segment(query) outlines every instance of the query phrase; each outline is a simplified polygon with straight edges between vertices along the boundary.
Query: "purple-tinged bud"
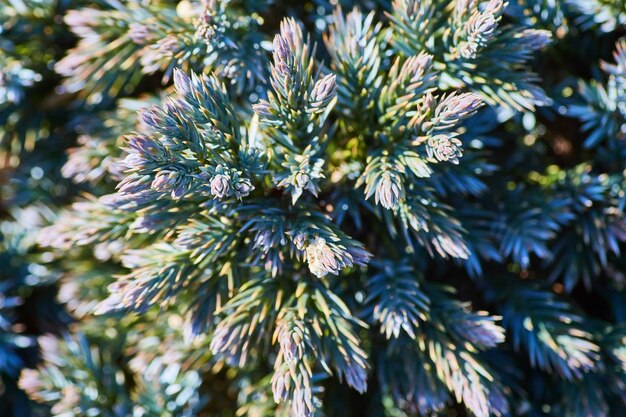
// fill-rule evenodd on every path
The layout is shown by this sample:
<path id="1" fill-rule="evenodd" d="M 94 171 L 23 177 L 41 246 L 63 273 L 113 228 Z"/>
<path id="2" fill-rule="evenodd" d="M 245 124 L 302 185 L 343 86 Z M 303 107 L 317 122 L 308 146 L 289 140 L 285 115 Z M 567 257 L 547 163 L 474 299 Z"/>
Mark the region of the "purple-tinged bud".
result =
<path id="1" fill-rule="evenodd" d="M 174 98 L 170 98 L 162 105 L 164 115 L 167 116 L 179 113 L 180 109 L 184 107 L 184 101 L 179 99 Z M 167 122 L 167 120 L 162 120 L 161 123 Z"/>
<path id="2" fill-rule="evenodd" d="M 302 31 L 294 19 L 286 19 L 281 24 L 281 33 L 275 36 L 273 43 L 274 50 L 273 53 L 273 71 L 277 77 L 281 78 L 287 76 L 292 70 L 296 56 L 304 47 L 302 43 Z"/>
<path id="3" fill-rule="evenodd" d="M 453 93 L 444 99 L 437 107 L 435 111 L 436 124 L 436 128 L 446 128 L 455 124 L 461 120 L 470 116 L 473 114 L 484 104 L 481 98 L 476 94 L 472 92 L 457 95 Z"/>
<path id="4" fill-rule="evenodd" d="M 153 106 L 143 110 L 139 112 L 139 119 L 147 126 L 152 128 L 156 128 L 162 123 L 163 119 L 161 109 L 157 106 Z"/>
<path id="5" fill-rule="evenodd" d="M 442 134 L 440 135 L 431 136 L 428 140 L 427 149 L 428 156 L 442 162 L 447 161 L 458 165 L 458 158 L 462 157 L 461 141 L 454 137 Z"/>
<path id="6" fill-rule="evenodd" d="M 290 51 L 294 51 L 298 49 L 302 44 L 303 34 L 300 25 L 292 18 L 287 18 L 281 22 L 280 29 L 280 36 L 284 39 L 287 44 Z"/>
<path id="7" fill-rule="evenodd" d="M 126 159 L 130 167 L 134 166 L 134 163 L 139 162 L 134 159 L 133 156 L 141 157 L 142 160 L 151 160 L 160 160 L 164 158 L 166 152 L 161 143 L 157 140 L 145 135 L 135 135 L 125 137 L 127 145 L 130 147 L 130 152 Z"/>
<path id="8" fill-rule="evenodd" d="M 137 194 L 147 190 L 150 188 L 150 176 L 146 175 L 129 175 L 120 182 L 117 186 L 118 192 L 121 194 Z"/>
<path id="9" fill-rule="evenodd" d="M 236 183 L 234 189 L 235 187 L 235 194 L 237 198 L 241 198 L 246 196 L 250 194 L 254 189 L 255 188 L 247 178 L 240 178 Z"/>
<path id="10" fill-rule="evenodd" d="M 284 75 L 288 74 L 291 64 L 292 66 L 293 54 L 289 47 L 289 44 L 285 38 L 280 35 L 276 35 L 273 42 L 274 50 L 273 55 L 274 65 L 276 70 L 279 74 Z"/>
<path id="11" fill-rule="evenodd" d="M 385 209 L 397 209 L 399 202 L 405 197 L 400 178 L 388 171 L 385 171 L 382 175 L 381 180 L 376 184 L 375 197 L 376 204 L 380 203 Z"/>
<path id="12" fill-rule="evenodd" d="M 281 351 L 284 355 L 285 359 L 289 361 L 302 358 L 304 354 L 304 347 L 303 340 L 305 329 L 301 322 L 292 320 L 289 318 L 282 317 L 277 323 L 276 332 Z"/>
<path id="13" fill-rule="evenodd" d="M 493 35 L 498 25 L 496 18 L 493 13 L 485 11 L 485 13 L 478 14 L 472 17 L 469 22 L 470 28 L 469 32 L 471 37 L 472 36 L 478 37 L 482 39 L 486 39 Z"/>
<path id="14" fill-rule="evenodd" d="M 402 65 L 401 74 L 413 83 L 419 82 L 429 70 L 432 64 L 433 56 L 425 52 L 421 52 L 420 54 L 411 57 Z"/>
<path id="15" fill-rule="evenodd" d="M 128 169 L 140 169 L 146 166 L 147 162 L 143 155 L 136 153 L 130 153 L 124 158 L 123 163 Z"/>
<path id="16" fill-rule="evenodd" d="M 463 58 L 470 59 L 474 59 L 479 48 L 485 45 L 494 35 L 496 31 L 502 11 L 503 4 L 502 0 L 492 0 L 482 12 L 475 10 L 464 26 L 464 31 L 466 35 L 466 39 L 462 40 L 457 47 L 458 52 Z"/>
<path id="17" fill-rule="evenodd" d="M 174 82 L 175 88 L 179 96 L 183 97 L 192 92 L 191 84 L 191 80 L 189 76 L 183 71 L 175 67 L 174 72 Z"/>
<path id="18" fill-rule="evenodd" d="M 172 171 L 164 170 L 157 173 L 154 179 L 151 184 L 152 189 L 158 192 L 164 192 L 169 191 L 176 186 L 179 180 L 180 174 L 176 171 Z"/>
<path id="19" fill-rule="evenodd" d="M 212 178 L 210 182 L 211 194 L 215 198 L 220 199 L 224 197 L 228 194 L 230 188 L 229 181 L 230 183 L 228 176 L 221 174 L 217 174 Z"/>
<path id="20" fill-rule="evenodd" d="M 138 153 L 133 152 L 127 155 L 122 162 L 126 168 L 131 169 L 135 169 L 137 170 L 145 167 L 148 163 L 144 157 L 144 156 Z"/>
<path id="21" fill-rule="evenodd" d="M 329 74 L 317 81 L 311 93 L 310 101 L 310 105 L 314 108 L 320 111 L 324 111 L 329 102 L 336 96 L 337 87 L 336 82 L 336 76 L 333 74 Z"/>

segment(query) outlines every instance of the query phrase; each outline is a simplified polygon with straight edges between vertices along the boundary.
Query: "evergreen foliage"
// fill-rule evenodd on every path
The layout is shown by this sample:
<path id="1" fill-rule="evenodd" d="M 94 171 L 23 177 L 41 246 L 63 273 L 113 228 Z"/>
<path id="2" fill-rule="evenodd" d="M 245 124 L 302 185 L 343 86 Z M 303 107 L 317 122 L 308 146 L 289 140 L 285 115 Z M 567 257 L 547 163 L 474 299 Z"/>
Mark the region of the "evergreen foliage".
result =
<path id="1" fill-rule="evenodd" d="M 612 417 L 626 414 L 626 264 L 622 256 L 626 240 L 626 10 L 620 0 L 407 0 L 290 2 L 277 0 L 0 0 L 0 416 L 53 416 L 188 416 L 341 416 Z"/>

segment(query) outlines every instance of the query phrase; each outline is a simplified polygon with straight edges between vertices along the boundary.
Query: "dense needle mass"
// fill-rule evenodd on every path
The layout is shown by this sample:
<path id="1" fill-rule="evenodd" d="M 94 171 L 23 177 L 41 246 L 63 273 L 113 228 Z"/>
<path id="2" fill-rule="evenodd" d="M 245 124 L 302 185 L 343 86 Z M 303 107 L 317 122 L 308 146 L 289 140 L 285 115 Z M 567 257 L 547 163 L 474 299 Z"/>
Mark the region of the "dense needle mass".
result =
<path id="1" fill-rule="evenodd" d="M 0 405 L 0 415 L 77 417 L 340 416 L 612 417 L 626 414 L 626 262 L 621 255 L 626 241 L 626 40 L 626 11 L 620 1 L 490 0 L 381 0 L 377 1 L 183 0 L 0 0 Z"/>

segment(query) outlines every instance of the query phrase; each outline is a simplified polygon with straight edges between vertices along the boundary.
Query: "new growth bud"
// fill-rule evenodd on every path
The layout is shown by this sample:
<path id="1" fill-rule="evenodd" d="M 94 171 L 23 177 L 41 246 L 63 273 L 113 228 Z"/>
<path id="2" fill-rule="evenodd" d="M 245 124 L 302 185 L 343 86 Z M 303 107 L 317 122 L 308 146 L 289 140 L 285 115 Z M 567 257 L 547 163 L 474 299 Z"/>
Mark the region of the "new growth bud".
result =
<path id="1" fill-rule="evenodd" d="M 382 176 L 381 180 L 377 183 L 375 193 L 375 200 L 377 204 L 380 203 L 385 209 L 393 209 L 397 208 L 399 203 L 404 197 L 404 192 L 402 186 L 401 178 L 390 171 L 385 171 Z"/>
<path id="2" fill-rule="evenodd" d="M 458 164 L 458 159 L 463 155 L 461 145 L 462 147 L 462 142 L 454 137 L 443 134 L 433 136 L 428 139 L 427 148 L 428 156 L 442 162 L 448 161 L 454 164 Z"/>
<path id="3" fill-rule="evenodd" d="M 224 197 L 228 194 L 230 186 L 229 185 L 229 179 L 226 175 L 218 174 L 211 179 L 210 183 L 211 195 L 215 198 L 220 199 Z"/>
<path id="4" fill-rule="evenodd" d="M 330 102 L 336 95 L 337 88 L 336 81 L 336 77 L 334 74 L 330 74 L 317 81 L 311 93 L 309 104 L 312 112 L 321 112 L 325 111 Z"/>
<path id="5" fill-rule="evenodd" d="M 337 261 L 333 252 L 327 244 L 325 238 L 317 237 L 306 249 L 306 256 L 310 271 L 319 278 L 323 277 L 330 273 L 337 275 L 339 271 L 339 267 Z"/>
<path id="6" fill-rule="evenodd" d="M 234 189 L 235 187 L 235 194 L 237 198 L 241 198 L 246 196 L 250 194 L 254 189 L 254 187 L 251 183 L 249 179 L 245 178 L 240 178 L 236 183 Z"/>
<path id="7" fill-rule="evenodd" d="M 444 129 L 456 125 L 460 121 L 474 114 L 483 104 L 482 99 L 476 94 L 472 92 L 457 94 L 454 93 L 445 98 L 437 107 L 435 111 L 435 120 L 433 121 L 436 129 Z"/>

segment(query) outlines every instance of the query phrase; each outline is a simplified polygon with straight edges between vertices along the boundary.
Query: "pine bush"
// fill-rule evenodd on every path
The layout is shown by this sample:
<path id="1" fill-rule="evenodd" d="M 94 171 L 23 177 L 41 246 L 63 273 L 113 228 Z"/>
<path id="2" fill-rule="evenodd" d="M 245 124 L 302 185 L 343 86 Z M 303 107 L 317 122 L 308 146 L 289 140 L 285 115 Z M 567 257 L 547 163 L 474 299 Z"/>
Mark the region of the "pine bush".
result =
<path id="1" fill-rule="evenodd" d="M 626 414 L 626 235 L 626 7 L 622 0 L 306 0 L 0 0 L 0 415 L 10 417 L 79 417 L 332 416 L 618 417 Z"/>

